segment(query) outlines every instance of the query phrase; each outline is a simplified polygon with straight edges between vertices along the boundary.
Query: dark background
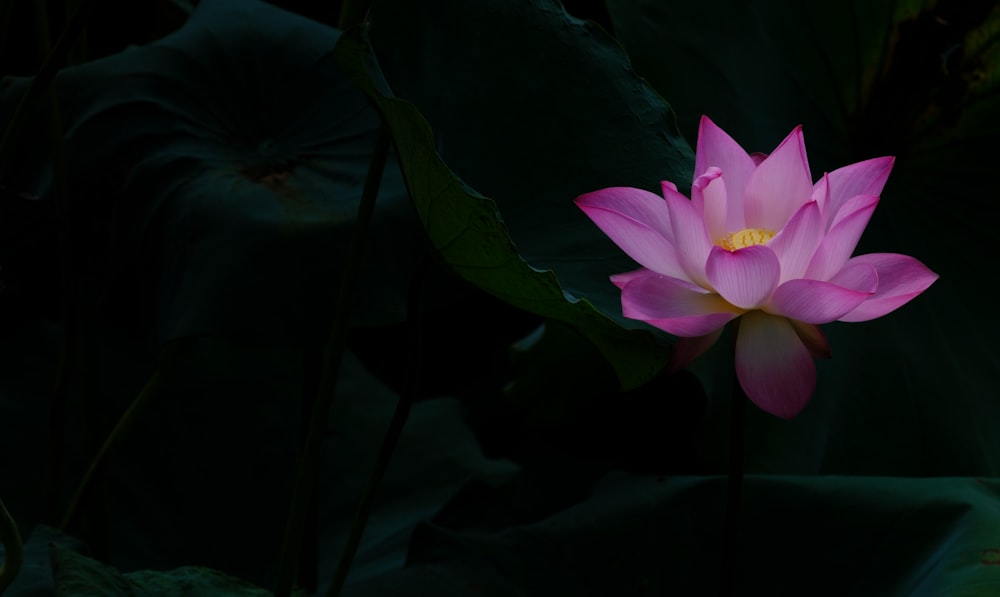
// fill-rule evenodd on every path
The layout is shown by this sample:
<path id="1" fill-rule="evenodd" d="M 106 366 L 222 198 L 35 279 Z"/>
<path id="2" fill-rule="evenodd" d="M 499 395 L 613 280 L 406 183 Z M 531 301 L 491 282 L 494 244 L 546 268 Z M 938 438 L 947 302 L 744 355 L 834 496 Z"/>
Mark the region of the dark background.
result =
<path id="1" fill-rule="evenodd" d="M 706 112 L 750 151 L 769 150 L 796 124 L 804 124 L 814 175 L 855 161 L 892 153 L 898 164 L 859 251 L 914 254 L 942 277 L 925 295 L 879 322 L 828 326 L 835 359 L 819 364 L 820 388 L 804 414 L 788 423 L 748 409 L 743 582 L 772 594 L 990 594 L 998 578 L 1000 411 L 991 275 L 996 149 L 1000 136 L 998 10 L 993 2 L 749 3 L 564 2 L 573 20 L 552 2 L 379 3 L 370 42 L 393 92 L 414 103 L 431 125 L 434 147 L 465 187 L 442 192 L 441 203 L 469 201 L 469 187 L 493 200 L 508 237 L 466 236 L 475 251 L 429 251 L 473 224 L 425 230 L 406 197 L 425 192 L 400 172 L 426 158 L 419 145 L 399 144 L 387 167 L 340 383 L 327 426 L 319 507 L 310 523 L 320 547 L 303 559 L 304 583 L 327 583 L 395 403 L 409 391 L 415 403 L 348 582 L 347 594 L 700 594 L 719 580 L 732 367 L 729 336 L 690 370 L 669 377 L 657 367 L 671 340 L 623 321 L 607 277 L 630 263 L 570 205 L 577 194 L 612 184 L 652 187 L 663 177 L 688 186 L 697 119 Z M 344 256 L 378 116 L 330 60 L 314 58 L 326 30 L 272 14 L 275 37 L 247 35 L 234 47 L 185 40 L 179 51 L 108 62 L 57 79 L 68 164 L 66 199 L 49 182 L 50 138 L 43 108 L 30 123 L 0 194 L 0 495 L 27 537 L 59 522 L 86 465 L 130 403 L 157 374 L 157 394 L 101 468 L 65 532 L 83 541 L 82 552 L 125 571 L 202 565 L 272 587 L 304 412 L 316 391 Z M 171 1 L 138 3 L 98 0 L 68 63 L 82 64 L 155 42 L 185 25 L 186 13 Z M 41 55 L 29 3 L 13 3 L 0 46 L 0 126 L 6 124 Z M 339 2 L 271 3 L 332 27 Z M 530 267 L 554 270 L 562 287 L 538 290 L 536 278 L 504 268 L 521 259 Z M 563 291 L 585 298 L 617 324 L 596 323 L 561 302 Z M 66 25 L 67 3 L 47 3 L 51 41 Z M 404 119 L 392 133 L 420 138 L 421 130 Z M 217 23 L 222 40 L 242 25 Z M 455 180 L 428 165 L 432 182 Z"/>

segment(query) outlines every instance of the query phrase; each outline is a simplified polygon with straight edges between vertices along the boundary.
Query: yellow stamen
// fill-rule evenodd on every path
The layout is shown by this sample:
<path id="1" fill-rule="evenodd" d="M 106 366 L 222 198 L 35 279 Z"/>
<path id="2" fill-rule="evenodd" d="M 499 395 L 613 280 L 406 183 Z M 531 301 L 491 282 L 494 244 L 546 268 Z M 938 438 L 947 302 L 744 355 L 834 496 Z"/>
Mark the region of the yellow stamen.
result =
<path id="1" fill-rule="evenodd" d="M 776 233 L 772 230 L 757 228 L 748 228 L 730 234 L 716 242 L 717 245 L 731 252 L 740 249 L 755 245 L 764 245 L 774 237 Z"/>

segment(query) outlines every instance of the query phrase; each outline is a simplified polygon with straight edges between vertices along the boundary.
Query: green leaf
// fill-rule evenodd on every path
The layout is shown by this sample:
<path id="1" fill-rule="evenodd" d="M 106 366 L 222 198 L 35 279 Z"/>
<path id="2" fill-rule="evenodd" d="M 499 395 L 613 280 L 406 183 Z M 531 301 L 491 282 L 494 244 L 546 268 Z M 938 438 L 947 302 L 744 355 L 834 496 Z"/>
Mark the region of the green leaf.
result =
<path id="1" fill-rule="evenodd" d="M 631 388 L 651 378 L 666 362 L 665 350 L 652 342 L 648 326 L 622 318 L 619 291 L 607 276 L 638 267 L 574 206 L 573 199 L 583 193 L 610 186 L 636 186 L 656 189 L 661 179 L 689 181 L 692 152 L 676 132 L 669 107 L 632 71 L 620 48 L 599 28 L 573 18 L 554 2 L 513 3 L 444 1 L 431 3 L 379 2 L 371 14 L 371 37 L 378 59 L 372 56 L 357 32 L 345 36 L 337 49 L 345 71 L 376 101 L 396 140 L 407 185 L 434 246 L 458 274 L 515 306 L 577 326 L 614 366 L 623 385 Z M 628 334 L 618 327 L 646 329 Z M 655 333 L 660 344 L 667 340 L 664 334 Z"/>
<path id="2" fill-rule="evenodd" d="M 180 30 L 156 42 L 61 72 L 56 81 L 66 129 L 71 188 L 75 191 L 76 234 L 102 262 L 108 256 L 99 250 L 111 229 L 111 299 L 114 307 L 150 324 L 157 340 L 201 333 L 217 333 L 299 341 L 327 334 L 329 314 L 380 119 L 367 100 L 337 69 L 331 54 L 340 32 L 257 0 L 208 0 L 201 3 Z M 416 259 L 419 231 L 394 159 L 383 179 L 354 322 L 369 325 L 402 320 L 405 292 Z M 19 188 L 43 191 L 47 185 L 44 159 L 27 144 Z M 7 79 L 0 93 L 0 109 L 16 102 L 28 82 Z M 101 219 L 99 229 L 88 227 L 93 219 Z"/>
<path id="3" fill-rule="evenodd" d="M 696 3 L 626 2 L 608 1 L 618 35 L 638 68 L 676 107 L 684 128 L 692 133 L 699 114 L 708 113 L 750 151 L 769 151 L 795 124 L 803 124 L 813 174 L 879 155 L 898 156 L 881 202 L 855 253 L 892 252 L 915 256 L 942 276 L 928 291 L 894 313 L 872 322 L 824 326 L 834 354 L 832 360 L 819 362 L 818 390 L 802 415 L 788 424 L 753 411 L 750 419 L 751 467 L 776 472 L 918 475 L 1000 475 L 1000 406 L 995 396 L 1000 383 L 1000 365 L 995 348 L 1000 322 L 992 314 L 996 301 L 985 280 L 991 275 L 994 231 L 995 184 L 990 176 L 1000 138 L 1000 12 L 995 2 L 923 1 L 825 2 Z M 695 367 L 714 402 L 716 434 L 705 437 L 705 451 L 721 468 L 725 459 L 725 441 L 721 423 L 732 386 L 732 354 L 726 341 Z"/>
<path id="4" fill-rule="evenodd" d="M 407 595 L 472 593 L 476 587 L 490 587 L 490 595 L 703 595 L 717 592 L 721 563 L 725 477 L 650 477 L 615 473 L 572 495 L 563 495 L 558 508 L 551 505 L 553 491 L 543 493 L 526 478 L 494 490 L 467 491 L 456 498 L 435 521 L 417 529 L 408 567 L 366 585 L 364 595 L 392 594 Z M 931 479 L 750 476 L 744 488 L 742 550 L 737 594 L 779 595 L 992 596 L 1000 590 L 996 529 L 1000 522 L 1000 487 L 995 481 L 964 478 Z"/>
<path id="5" fill-rule="evenodd" d="M 505 398 L 511 401 L 513 409 L 525 412 L 530 419 L 552 426 L 572 420 L 576 411 L 594 401 L 595 396 L 614 392 L 613 375 L 602 358 L 577 330 L 555 321 L 548 321 L 510 349 L 514 378 L 504 389 Z M 567 371 L 576 370 L 577 374 L 567 378 L 560 375 L 552 375 L 552 371 Z"/>

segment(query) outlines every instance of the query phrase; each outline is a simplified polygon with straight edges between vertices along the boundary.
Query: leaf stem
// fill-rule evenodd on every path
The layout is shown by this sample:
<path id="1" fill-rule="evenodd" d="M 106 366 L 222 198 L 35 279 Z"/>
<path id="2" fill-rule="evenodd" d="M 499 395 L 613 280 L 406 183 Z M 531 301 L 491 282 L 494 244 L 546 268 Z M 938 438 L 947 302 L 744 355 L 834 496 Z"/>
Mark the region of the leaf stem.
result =
<path id="1" fill-rule="evenodd" d="M 95 0 L 84 0 L 80 8 L 71 19 L 18 103 L 6 129 L 0 139 L 0 181 L 4 178 L 11 165 L 13 154 L 28 123 L 30 111 L 36 109 L 43 94 L 49 87 L 59 68 L 64 63 L 69 52 L 77 38 L 83 31 L 87 15 L 95 3 Z"/>
<path id="2" fill-rule="evenodd" d="M 68 399 L 70 374 L 76 367 L 77 356 L 80 350 L 79 315 L 77 308 L 77 292 L 74 275 L 74 261 L 72 247 L 72 220 L 70 210 L 64 136 L 58 99 L 54 88 L 50 86 L 42 93 L 41 103 L 48 110 L 45 128 L 47 135 L 52 184 L 49 196 L 56 206 L 57 224 L 57 251 L 59 262 L 61 313 L 64 329 L 64 340 L 60 348 L 52 398 L 49 410 L 49 440 L 50 448 L 47 495 L 48 499 L 48 515 L 52 520 L 57 516 L 63 470 L 65 415 Z M 53 52 L 49 34 L 49 20 L 45 2 L 33 3 L 35 32 L 39 64 L 44 63 Z"/>
<path id="3" fill-rule="evenodd" d="M 345 583 L 375 503 L 376 494 L 409 416 L 414 401 L 419 391 L 421 362 L 420 315 L 420 300 L 427 264 L 426 256 L 422 262 L 422 266 L 413 280 L 408 299 L 407 317 L 410 346 L 410 356 L 408 362 L 407 380 L 395 408 L 367 482 L 359 501 L 358 507 L 342 551 L 341 556 L 327 592 L 327 597 L 339 597 Z"/>
<path id="4" fill-rule="evenodd" d="M 318 583 L 319 551 L 319 533 L 320 505 L 317 492 L 313 492 L 309 503 L 305 505 L 306 510 L 303 535 L 297 564 L 298 570 L 296 582 L 298 586 L 312 594 L 316 592 Z M 302 384 L 300 400 L 300 427 L 299 431 L 301 439 L 299 450 L 304 449 L 311 419 L 321 385 L 324 368 L 324 341 L 309 344 L 303 352 Z M 311 477 L 310 484 L 317 488 L 321 474 L 321 461 L 317 458 L 312 469 L 308 473 Z"/>
<path id="5" fill-rule="evenodd" d="M 731 402 L 729 466 L 725 516 L 723 565 L 720 595 L 725 596 L 732 595 L 737 580 L 741 550 L 741 498 L 744 475 L 744 445 L 746 406 L 747 398 L 738 381 L 734 385 Z"/>
<path id="6" fill-rule="evenodd" d="M 0 542 L 4 547 L 4 558 L 0 568 L 0 594 L 3 594 L 12 583 L 20 571 L 23 561 L 23 544 L 15 522 L 5 507 L 2 500 L 0 500 Z"/>
<path id="7" fill-rule="evenodd" d="M 157 368 L 140 392 L 122 415 L 91 461 L 74 494 L 59 524 L 60 530 L 65 530 L 72 524 L 77 513 L 79 504 L 90 484 L 90 480 L 103 462 L 106 456 L 132 426 L 139 416 L 148 406 L 158 393 L 164 379 L 170 376 L 177 362 L 179 355 L 195 338 L 185 338 L 170 342 L 165 345 Z"/>
<path id="8" fill-rule="evenodd" d="M 371 0 L 344 0 L 341 5 L 341 8 L 337 24 L 337 28 L 343 31 L 352 26 L 362 23 L 364 20 L 370 7 Z"/>
<path id="9" fill-rule="evenodd" d="M 0 58 L 3 57 L 7 46 L 7 42 L 10 31 L 11 17 L 13 13 L 14 4 L 14 0 L 0 0 Z"/>
<path id="10" fill-rule="evenodd" d="M 337 382 L 342 358 L 346 345 L 348 326 L 360 276 L 364 250 L 372 217 L 391 140 L 387 130 L 383 125 L 379 130 L 358 209 L 352 242 L 348 254 L 336 302 L 330 339 L 324 354 L 324 367 L 320 387 L 310 419 L 307 434 L 298 459 L 292 500 L 280 553 L 275 591 L 276 597 L 288 597 L 293 590 L 307 512 L 317 486 L 316 477 L 312 472 L 318 467 L 324 431 Z"/>

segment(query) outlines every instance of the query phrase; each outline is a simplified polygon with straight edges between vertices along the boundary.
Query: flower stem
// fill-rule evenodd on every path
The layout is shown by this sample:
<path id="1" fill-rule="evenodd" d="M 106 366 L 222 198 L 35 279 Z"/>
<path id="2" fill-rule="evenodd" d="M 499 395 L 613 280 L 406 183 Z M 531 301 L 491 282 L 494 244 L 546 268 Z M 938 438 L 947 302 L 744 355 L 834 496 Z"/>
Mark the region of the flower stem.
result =
<path id="1" fill-rule="evenodd" d="M 337 28 L 343 31 L 352 26 L 359 24 L 363 22 L 370 7 L 371 0 L 344 0 L 341 5 L 341 10 L 338 19 Z"/>
<path id="2" fill-rule="evenodd" d="M 279 559 L 275 592 L 276 597 L 289 597 L 295 582 L 308 506 L 312 501 L 317 485 L 315 471 L 319 464 L 323 434 L 337 383 L 342 358 L 346 345 L 348 326 L 360 275 L 364 249 L 391 140 L 387 130 L 384 126 L 379 129 L 357 214 L 354 233 L 344 269 L 333 316 L 333 323 L 329 342 L 324 353 L 323 373 L 318 394 L 313 407 L 305 439 L 298 459 L 292 499 Z"/>
<path id="3" fill-rule="evenodd" d="M 727 491 L 725 517 L 723 565 L 720 595 L 727 596 L 732 594 L 737 580 L 741 555 L 741 498 L 744 475 L 744 443 L 746 406 L 747 398 L 737 380 L 732 395 L 731 408 L 729 470 L 727 482 Z"/>
<path id="4" fill-rule="evenodd" d="M 63 470 L 65 414 L 69 391 L 69 377 L 76 367 L 79 333 L 76 286 L 73 273 L 72 229 L 67 182 L 65 147 L 58 100 L 54 88 L 50 86 L 42 92 L 40 103 L 46 110 L 45 134 L 48 144 L 52 183 L 49 195 L 55 205 L 57 218 L 57 235 L 58 273 L 60 282 L 61 316 L 64 328 L 64 338 L 60 346 L 52 398 L 49 410 L 49 467 L 46 494 L 48 499 L 47 516 L 54 520 L 57 512 Z M 33 19 L 35 31 L 36 49 L 39 64 L 46 64 L 55 51 L 51 46 L 48 14 L 45 2 L 33 3 Z M 18 123 L 12 122 L 8 128 L 8 132 Z"/>
<path id="5" fill-rule="evenodd" d="M 306 508 L 303 533 L 297 565 L 296 585 L 314 595 L 318 586 L 320 505 L 317 492 L 314 491 Z M 309 344 L 303 352 L 302 383 L 300 402 L 300 451 L 305 448 L 312 415 L 321 386 L 324 369 L 324 354 L 325 342 L 319 341 Z M 312 478 L 308 482 L 318 488 L 321 474 L 321 463 L 318 457 L 314 462 L 311 470 L 306 473 Z"/>
<path id="6" fill-rule="evenodd" d="M 73 522 L 81 502 L 90 484 L 90 480 L 103 462 L 106 456 L 132 426 L 139 416 L 149 405 L 160 389 L 163 379 L 171 374 L 178 360 L 178 356 L 194 339 L 186 338 L 170 342 L 165 345 L 157 368 L 140 392 L 119 419 L 112 431 L 107 437 L 90 463 L 61 519 L 59 526 L 60 530 L 66 530 Z"/>
<path id="7" fill-rule="evenodd" d="M 0 499 L 0 542 L 4 547 L 4 558 L 0 567 L 0 594 L 4 593 L 14 580 L 20 571 L 23 561 L 23 544 L 15 522 Z"/>
<path id="8" fill-rule="evenodd" d="M 61 65 L 65 63 L 67 55 L 83 29 L 89 12 L 96 3 L 94 0 L 86 0 L 69 21 L 59 38 L 18 103 L 6 129 L 0 139 L 0 180 L 4 177 L 12 164 L 12 159 L 28 124 L 32 111 L 38 108 L 43 94 L 48 89 Z"/>
<path id="9" fill-rule="evenodd" d="M 339 597 L 343 588 L 373 508 L 377 492 L 407 420 L 416 396 L 419 391 L 421 360 L 420 317 L 420 299 L 427 263 L 426 257 L 412 283 L 408 299 L 407 317 L 410 351 L 406 381 L 385 434 L 374 464 L 361 497 L 337 566 L 326 594 L 329 597 Z"/>

